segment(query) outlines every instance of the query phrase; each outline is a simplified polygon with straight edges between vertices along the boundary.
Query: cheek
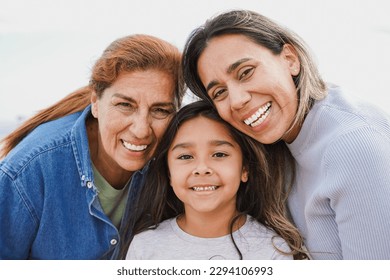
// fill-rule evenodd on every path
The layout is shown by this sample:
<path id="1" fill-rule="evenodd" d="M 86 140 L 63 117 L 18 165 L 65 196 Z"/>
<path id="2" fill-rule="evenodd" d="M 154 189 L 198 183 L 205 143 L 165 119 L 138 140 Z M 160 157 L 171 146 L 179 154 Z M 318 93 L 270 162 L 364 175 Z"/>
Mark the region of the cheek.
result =
<path id="1" fill-rule="evenodd" d="M 110 118 L 99 118 L 99 131 L 102 143 L 106 150 L 114 148 L 115 145 L 117 145 L 122 131 L 124 131 L 125 127 L 126 127 L 123 121 L 118 121 L 118 119 Z"/>
<path id="2" fill-rule="evenodd" d="M 178 190 L 180 192 L 179 190 L 185 185 L 186 179 L 189 173 L 188 167 L 181 164 L 176 163 L 169 160 L 168 161 L 168 167 L 170 171 L 169 176 L 170 183 L 174 190 Z"/>
<path id="3" fill-rule="evenodd" d="M 181 193 L 184 185 L 185 185 L 184 179 L 179 168 L 174 168 L 175 172 L 171 174 L 170 179 L 170 184 L 176 194 L 176 195 L 180 196 Z"/>
<path id="4" fill-rule="evenodd" d="M 222 102 L 218 103 L 214 103 L 216 107 L 217 111 L 221 118 L 225 120 L 226 121 L 232 120 L 233 118 L 233 117 L 231 113 L 230 106 L 229 108 L 228 102 Z"/>
<path id="5" fill-rule="evenodd" d="M 167 156 L 168 173 L 170 184 L 172 184 L 172 183 L 175 179 L 175 173 L 172 173 L 171 170 L 175 170 L 175 166 L 171 158 L 169 152 Z"/>
<path id="6" fill-rule="evenodd" d="M 157 139 L 160 140 L 164 134 L 166 130 L 171 119 L 170 117 L 169 119 L 157 121 L 152 125 L 153 129 L 153 131 Z"/>
<path id="7" fill-rule="evenodd" d="M 109 122 L 105 121 L 102 122 L 100 128 L 101 126 L 101 131 L 102 135 L 104 133 L 102 136 L 102 138 L 111 138 L 115 136 L 116 134 L 122 130 L 124 126 L 123 122 L 119 122 L 115 120 L 113 120 Z"/>
<path id="8" fill-rule="evenodd" d="M 287 112 L 288 115 L 294 116 L 298 105 L 297 95 L 296 92 L 295 87 L 291 87 L 287 89 L 286 88 L 283 95 L 279 95 L 278 100 L 279 100 L 278 104 L 281 108 L 283 111 Z"/>
<path id="9" fill-rule="evenodd" d="M 218 107 L 217 108 L 218 113 L 222 119 L 229 123 L 234 127 L 239 130 L 242 131 L 242 129 L 241 124 L 243 123 L 238 116 L 235 115 L 230 109 L 230 107 L 224 106 L 223 105 Z"/>
<path id="10" fill-rule="evenodd" d="M 241 179 L 246 172 L 245 169 L 242 164 L 243 158 L 237 155 L 231 161 L 225 163 L 224 166 L 218 167 L 221 168 L 221 171 L 224 172 L 226 177 L 230 176 L 230 180 L 239 181 L 241 181 Z"/>
<path id="11" fill-rule="evenodd" d="M 117 147 L 114 133 L 113 133 L 109 131 L 101 131 L 101 142 L 103 147 L 102 147 L 105 151 L 106 153 L 110 153 L 114 151 L 116 148 Z"/>

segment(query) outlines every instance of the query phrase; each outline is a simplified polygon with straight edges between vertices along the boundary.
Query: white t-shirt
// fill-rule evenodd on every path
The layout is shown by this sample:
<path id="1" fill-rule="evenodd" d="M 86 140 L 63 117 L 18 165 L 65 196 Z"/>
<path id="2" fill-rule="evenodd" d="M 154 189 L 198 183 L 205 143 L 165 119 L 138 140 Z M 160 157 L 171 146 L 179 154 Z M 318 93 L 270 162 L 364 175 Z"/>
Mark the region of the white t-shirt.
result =
<path id="1" fill-rule="evenodd" d="M 202 238 L 190 235 L 182 230 L 178 225 L 175 217 L 162 222 L 156 229 L 151 229 L 136 235 L 131 243 L 125 259 L 154 260 L 174 260 L 172 259 L 189 260 L 223 259 L 230 260 L 239 259 L 238 253 L 232 242 L 230 235 L 214 238 Z M 275 246 L 284 252 L 291 252 L 286 242 L 281 238 L 277 236 L 275 232 L 267 228 L 248 215 L 245 224 L 238 230 L 233 233 L 234 239 L 243 256 L 243 259 L 256 259 L 260 260 L 277 259 L 293 259 L 292 255 L 284 255 L 277 250 Z"/>

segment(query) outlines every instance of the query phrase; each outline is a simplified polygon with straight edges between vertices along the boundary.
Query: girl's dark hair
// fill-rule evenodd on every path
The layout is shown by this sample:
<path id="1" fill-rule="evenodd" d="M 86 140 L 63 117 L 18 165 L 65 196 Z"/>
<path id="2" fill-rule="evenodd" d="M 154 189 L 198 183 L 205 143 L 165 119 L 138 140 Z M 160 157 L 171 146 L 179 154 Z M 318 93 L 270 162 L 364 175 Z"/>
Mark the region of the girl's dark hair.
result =
<path id="1" fill-rule="evenodd" d="M 229 124 L 221 119 L 210 101 L 196 101 L 180 109 L 170 123 L 157 149 L 155 158 L 151 161 L 146 179 L 131 213 L 131 217 L 127 224 L 123 226 L 121 246 L 118 258 L 123 260 L 134 235 L 149 229 L 157 227 L 164 220 L 175 217 L 184 212 L 184 205 L 175 195 L 169 181 L 169 171 L 167 157 L 168 151 L 178 130 L 184 122 L 200 116 L 216 121 L 224 125 L 241 148 L 243 156 L 243 165 L 247 168 L 249 176 L 246 183 L 240 182 L 250 187 L 240 186 L 237 195 L 237 209 L 241 216 L 248 214 L 264 225 L 272 229 L 280 236 L 285 239 L 291 248 L 295 258 L 301 258 L 304 254 L 302 248 L 302 238 L 297 230 L 288 219 L 285 204 L 287 196 L 286 191 L 286 185 L 291 184 L 290 180 L 294 173 L 289 176 L 285 175 L 288 167 L 293 168 L 292 158 L 285 144 L 263 145 L 235 129 Z M 240 216 L 236 216 L 231 223 L 231 230 L 234 223 Z"/>

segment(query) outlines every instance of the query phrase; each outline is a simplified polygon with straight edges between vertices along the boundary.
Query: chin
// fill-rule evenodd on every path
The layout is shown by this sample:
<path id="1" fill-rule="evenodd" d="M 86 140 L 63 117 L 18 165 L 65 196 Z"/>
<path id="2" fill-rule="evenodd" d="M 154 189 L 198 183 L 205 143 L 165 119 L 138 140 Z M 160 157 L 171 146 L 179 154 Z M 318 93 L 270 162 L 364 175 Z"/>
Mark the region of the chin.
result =
<path id="1" fill-rule="evenodd" d="M 140 160 L 128 159 L 123 161 L 119 164 L 122 169 L 129 172 L 133 172 L 137 171 L 141 169 L 146 165 L 148 161 L 144 160 Z"/>

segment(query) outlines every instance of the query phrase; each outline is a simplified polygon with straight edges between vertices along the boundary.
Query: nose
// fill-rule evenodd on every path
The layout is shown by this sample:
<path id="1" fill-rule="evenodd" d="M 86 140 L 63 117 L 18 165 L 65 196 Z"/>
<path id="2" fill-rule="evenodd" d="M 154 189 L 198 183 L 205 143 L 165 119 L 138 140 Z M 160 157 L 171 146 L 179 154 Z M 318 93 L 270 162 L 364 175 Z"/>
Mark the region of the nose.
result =
<path id="1" fill-rule="evenodd" d="M 235 110 L 238 110 L 244 107 L 251 99 L 252 98 L 251 93 L 243 89 L 239 86 L 234 86 L 236 87 L 231 87 L 229 90 L 229 96 L 230 100 L 231 108 Z"/>
<path id="2" fill-rule="evenodd" d="M 199 160 L 193 171 L 193 175 L 199 176 L 202 175 L 209 175 L 213 174 L 213 171 L 206 162 L 207 161 L 201 160 Z"/>
<path id="3" fill-rule="evenodd" d="M 140 113 L 134 114 L 132 116 L 131 124 L 129 127 L 130 131 L 132 132 L 133 136 L 139 139 L 144 139 L 149 137 L 152 132 L 152 126 L 150 118 L 147 114 L 143 114 L 139 112 Z"/>

